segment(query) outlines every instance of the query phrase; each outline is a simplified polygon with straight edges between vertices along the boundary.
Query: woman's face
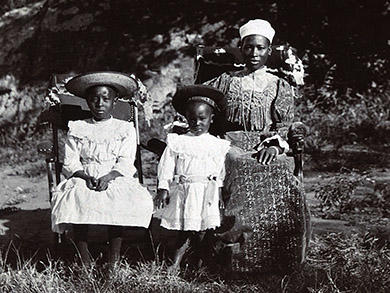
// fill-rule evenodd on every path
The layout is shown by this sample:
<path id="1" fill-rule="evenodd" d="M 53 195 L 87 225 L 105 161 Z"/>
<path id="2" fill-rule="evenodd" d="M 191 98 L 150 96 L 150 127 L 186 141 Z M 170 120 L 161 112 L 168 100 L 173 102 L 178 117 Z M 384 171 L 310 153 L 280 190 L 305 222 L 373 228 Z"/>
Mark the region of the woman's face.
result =
<path id="1" fill-rule="evenodd" d="M 213 110 L 211 106 L 205 103 L 199 102 L 191 102 L 187 107 L 186 114 L 185 116 L 188 122 L 190 131 L 192 134 L 198 136 L 202 134 L 207 133 L 210 127 L 214 115 Z"/>
<path id="2" fill-rule="evenodd" d="M 117 95 L 115 90 L 110 87 L 106 86 L 95 86 L 88 89 L 86 95 L 87 102 L 91 112 L 95 120 L 98 121 L 109 119 L 111 115 L 116 97 Z"/>
<path id="3" fill-rule="evenodd" d="M 246 65 L 248 69 L 252 71 L 256 70 L 264 66 L 268 58 L 271 53 L 271 48 L 270 43 L 268 39 L 260 35 L 250 35 L 245 37 L 242 41 L 241 51 Z"/>

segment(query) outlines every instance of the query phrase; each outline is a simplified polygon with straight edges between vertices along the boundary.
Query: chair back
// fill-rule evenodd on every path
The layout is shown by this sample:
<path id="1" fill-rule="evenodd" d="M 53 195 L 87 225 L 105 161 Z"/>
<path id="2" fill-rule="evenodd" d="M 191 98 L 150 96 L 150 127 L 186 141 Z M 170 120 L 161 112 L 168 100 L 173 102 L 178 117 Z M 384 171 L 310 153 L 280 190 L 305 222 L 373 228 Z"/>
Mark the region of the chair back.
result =
<path id="1" fill-rule="evenodd" d="M 220 75 L 224 72 L 242 70 L 245 66 L 242 54 L 239 48 L 235 47 L 214 47 L 196 46 L 195 67 L 195 75 L 194 79 L 196 84 L 202 83 Z M 289 45 L 273 45 L 272 48 L 271 55 L 269 56 L 266 64 L 268 71 L 287 80 L 292 86 L 303 84 L 303 67 L 302 62 L 297 55 L 297 50 Z"/>

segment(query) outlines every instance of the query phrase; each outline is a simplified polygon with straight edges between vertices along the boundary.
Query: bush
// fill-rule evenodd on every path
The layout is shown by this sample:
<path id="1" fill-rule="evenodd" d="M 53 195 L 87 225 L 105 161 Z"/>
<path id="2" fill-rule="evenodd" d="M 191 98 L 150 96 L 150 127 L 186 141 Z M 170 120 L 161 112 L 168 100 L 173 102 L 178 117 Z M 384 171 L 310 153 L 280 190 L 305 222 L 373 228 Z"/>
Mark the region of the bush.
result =
<path id="1" fill-rule="evenodd" d="M 356 213 L 360 216 L 375 214 L 375 217 L 384 218 L 390 214 L 390 188 L 387 183 L 377 182 L 364 173 L 342 169 L 340 173 L 329 178 L 325 178 L 322 182 L 318 183 L 314 191 L 316 198 L 320 200 L 320 205 L 319 205 L 321 216 L 327 218 L 335 218 L 339 219 L 341 215 L 346 216 L 349 214 Z"/>
<path id="2" fill-rule="evenodd" d="M 364 94 L 354 93 L 347 91 L 344 98 L 325 90 L 318 96 L 314 99 L 311 95 L 315 94 L 309 88 L 305 92 L 305 99 L 298 100 L 297 111 L 300 118 L 310 129 L 309 134 L 306 140 L 306 147 L 309 152 L 317 151 L 327 145 L 332 145 L 337 149 L 345 145 L 352 144 L 361 144 L 367 146 L 388 146 L 390 143 L 390 90 L 378 94 L 369 91 Z"/>
<path id="3" fill-rule="evenodd" d="M 321 206 L 325 211 L 342 213 L 351 208 L 354 193 L 357 187 L 361 186 L 367 182 L 368 178 L 366 175 L 362 175 L 355 172 L 349 172 L 345 173 L 341 173 L 331 178 L 325 183 L 319 183 L 315 190 L 315 197 L 321 201 Z"/>

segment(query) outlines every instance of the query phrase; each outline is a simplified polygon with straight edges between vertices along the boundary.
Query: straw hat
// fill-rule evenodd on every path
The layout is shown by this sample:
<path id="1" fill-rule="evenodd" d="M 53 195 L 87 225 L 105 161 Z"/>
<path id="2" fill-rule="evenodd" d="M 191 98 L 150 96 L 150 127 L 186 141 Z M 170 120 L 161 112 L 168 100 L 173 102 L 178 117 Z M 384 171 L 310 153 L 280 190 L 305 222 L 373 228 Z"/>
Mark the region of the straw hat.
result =
<path id="1" fill-rule="evenodd" d="M 71 93 L 77 96 L 85 98 L 86 94 L 86 90 L 91 87 L 100 85 L 109 86 L 115 89 L 117 93 L 119 98 L 130 96 L 132 96 L 137 89 L 138 89 L 138 85 L 135 79 L 123 73 L 117 72 L 113 72 L 106 71 L 102 72 L 91 72 L 79 75 L 74 77 L 66 83 L 65 88 Z"/>
<path id="2" fill-rule="evenodd" d="M 176 93 L 173 98 L 172 102 L 173 106 L 180 114 L 184 115 L 186 111 L 186 105 L 191 101 L 200 101 L 208 104 L 213 107 L 215 112 L 225 115 L 226 109 L 226 102 L 224 94 L 219 90 L 213 87 L 205 85 L 192 85 L 190 86 L 184 86 L 177 89 Z"/>

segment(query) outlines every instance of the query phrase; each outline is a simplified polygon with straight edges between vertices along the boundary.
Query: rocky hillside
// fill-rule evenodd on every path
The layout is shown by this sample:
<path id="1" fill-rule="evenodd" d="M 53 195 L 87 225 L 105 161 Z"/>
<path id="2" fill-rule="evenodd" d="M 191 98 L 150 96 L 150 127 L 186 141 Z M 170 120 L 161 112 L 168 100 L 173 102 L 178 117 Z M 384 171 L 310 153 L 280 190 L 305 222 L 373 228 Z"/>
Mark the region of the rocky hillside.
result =
<path id="1" fill-rule="evenodd" d="M 99 70 L 114 70 L 135 73 L 143 80 L 151 92 L 157 112 L 166 104 L 167 97 L 172 96 L 178 83 L 193 83 L 193 51 L 187 49 L 192 45 L 204 42 L 204 37 L 224 27 L 224 22 L 215 20 L 215 24 L 209 24 L 201 14 L 187 22 L 187 17 L 195 14 L 189 2 L 183 1 L 178 14 L 171 13 L 178 7 L 178 1 L 167 1 L 164 5 L 154 1 L 92 1 L 63 0 L 47 1 L 25 1 L 28 5 L 15 8 L 4 13 L 0 18 L 0 122 L 2 143 L 24 137 L 30 133 L 42 108 L 42 99 L 45 94 L 45 87 L 52 73 L 77 72 Z M 197 24 L 190 27 L 189 22 Z"/>

